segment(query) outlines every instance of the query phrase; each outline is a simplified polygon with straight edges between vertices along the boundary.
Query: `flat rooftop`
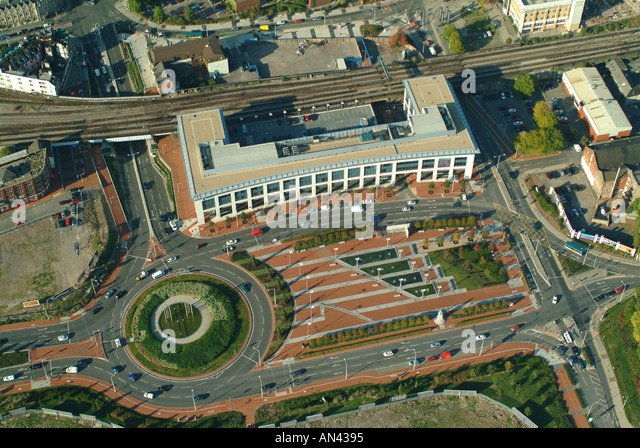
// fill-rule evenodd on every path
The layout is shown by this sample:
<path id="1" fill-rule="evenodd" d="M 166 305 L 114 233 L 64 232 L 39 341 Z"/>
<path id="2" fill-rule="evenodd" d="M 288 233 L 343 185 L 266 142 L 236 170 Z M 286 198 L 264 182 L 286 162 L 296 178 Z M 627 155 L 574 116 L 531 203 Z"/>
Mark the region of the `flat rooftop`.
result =
<path id="1" fill-rule="evenodd" d="M 408 159 L 428 153 L 435 155 L 472 154 L 479 152 L 468 129 L 463 115 L 445 77 L 441 75 L 407 81 L 406 89 L 417 107 L 407 121 L 395 123 L 377 124 L 369 105 L 312 114 L 312 122 L 304 123 L 308 131 L 279 140 L 253 143 L 266 133 L 259 126 L 269 127 L 264 123 L 245 123 L 247 132 L 256 127 L 257 134 L 244 136 L 244 130 L 234 127 L 234 134 L 243 133 L 242 140 L 245 144 L 230 139 L 230 129 L 226 127 L 221 109 L 214 109 L 177 116 L 179 137 L 192 200 L 203 199 L 243 185 L 266 182 L 279 178 L 315 172 L 333 167 L 352 165 L 363 159 L 373 163 L 386 160 Z M 301 124 L 290 125 L 289 121 L 283 124 L 292 129 L 303 124 L 304 116 L 293 118 Z M 363 117 L 363 121 L 353 117 Z"/>
<path id="2" fill-rule="evenodd" d="M 541 8 L 539 7 L 547 8 L 562 7 L 571 5 L 572 0 L 517 0 L 525 7 L 531 7 L 528 9 L 535 8 Z"/>

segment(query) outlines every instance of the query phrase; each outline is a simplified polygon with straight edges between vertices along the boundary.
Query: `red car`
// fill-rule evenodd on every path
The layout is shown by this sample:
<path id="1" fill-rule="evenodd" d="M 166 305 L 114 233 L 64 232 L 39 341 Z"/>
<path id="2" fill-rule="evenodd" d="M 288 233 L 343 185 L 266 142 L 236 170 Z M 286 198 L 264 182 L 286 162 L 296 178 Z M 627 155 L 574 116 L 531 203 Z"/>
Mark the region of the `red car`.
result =
<path id="1" fill-rule="evenodd" d="M 305 122 L 309 122 L 310 121 L 310 117 L 309 115 L 305 115 L 304 118 Z"/>
<path id="2" fill-rule="evenodd" d="M 79 198 L 74 198 L 71 202 L 72 204 L 76 204 L 81 202 Z"/>
<path id="3" fill-rule="evenodd" d="M 432 356 L 425 361 L 430 362 L 432 362 L 437 360 L 437 357 L 436 356 Z"/>
<path id="4" fill-rule="evenodd" d="M 617 293 L 619 293 L 623 292 L 626 286 L 627 285 L 623 286 L 622 286 L 615 289 L 616 294 Z"/>
<path id="5" fill-rule="evenodd" d="M 304 22 L 304 19 L 297 19 L 293 22 L 297 23 L 301 23 Z"/>
<path id="6" fill-rule="evenodd" d="M 440 355 L 440 359 L 444 359 L 452 357 L 451 352 L 445 352 Z"/>
<path id="7" fill-rule="evenodd" d="M 511 327 L 511 331 L 515 331 L 514 332 L 518 330 L 521 327 L 518 325 L 514 325 L 516 326 Z"/>

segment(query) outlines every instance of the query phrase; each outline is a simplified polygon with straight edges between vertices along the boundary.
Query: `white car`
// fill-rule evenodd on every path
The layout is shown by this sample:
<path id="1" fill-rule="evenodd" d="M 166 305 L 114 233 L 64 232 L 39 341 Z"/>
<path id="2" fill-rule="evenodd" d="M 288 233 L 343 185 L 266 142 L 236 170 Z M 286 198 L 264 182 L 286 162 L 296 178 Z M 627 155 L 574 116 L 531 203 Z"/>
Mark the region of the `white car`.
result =
<path id="1" fill-rule="evenodd" d="M 277 21 L 276 24 L 277 25 L 283 25 L 287 23 L 287 21 L 285 20 L 279 20 L 281 21 Z"/>
<path id="2" fill-rule="evenodd" d="M 3 378 L 3 381 L 13 381 L 15 378 L 15 376 L 13 375 L 8 375 Z"/>
<path id="3" fill-rule="evenodd" d="M 385 351 L 383 354 L 384 357 L 389 357 L 394 355 L 394 352 L 389 350 L 390 351 Z"/>
<path id="4" fill-rule="evenodd" d="M 153 399 L 155 397 L 154 393 L 150 392 L 147 392 L 143 394 L 144 398 Z"/>
<path id="5" fill-rule="evenodd" d="M 361 202 L 364 204 L 373 204 L 374 202 L 374 200 L 372 199 L 365 199 Z"/>
<path id="6" fill-rule="evenodd" d="M 412 210 L 413 208 L 410 206 L 406 206 L 402 208 L 403 213 L 404 212 L 408 212 Z"/>
<path id="7" fill-rule="evenodd" d="M 59 335 L 58 338 L 59 341 L 65 341 L 69 339 L 69 335 L 67 334 L 62 334 L 64 335 Z"/>
<path id="8" fill-rule="evenodd" d="M 177 256 L 173 256 L 167 259 L 167 263 L 171 263 L 177 260 L 178 258 Z"/>
<path id="9" fill-rule="evenodd" d="M 557 304 L 558 302 L 558 298 L 557 296 L 553 296 L 552 302 L 553 304 Z"/>
<path id="10" fill-rule="evenodd" d="M 487 335 L 485 334 L 480 334 L 475 337 L 476 341 L 480 341 L 481 340 L 486 339 Z"/>
<path id="11" fill-rule="evenodd" d="M 237 240 L 236 239 L 232 239 L 227 241 L 226 240 L 226 245 L 229 246 L 234 245 L 232 244 L 237 244 Z"/>
<path id="12" fill-rule="evenodd" d="M 432 348 L 435 348 L 441 346 L 441 342 L 439 341 L 437 341 L 430 344 L 431 349 Z"/>
<path id="13" fill-rule="evenodd" d="M 407 200 L 407 205 L 412 206 L 412 205 L 416 205 L 417 203 L 417 201 L 413 200 L 409 200 L 408 202 Z"/>

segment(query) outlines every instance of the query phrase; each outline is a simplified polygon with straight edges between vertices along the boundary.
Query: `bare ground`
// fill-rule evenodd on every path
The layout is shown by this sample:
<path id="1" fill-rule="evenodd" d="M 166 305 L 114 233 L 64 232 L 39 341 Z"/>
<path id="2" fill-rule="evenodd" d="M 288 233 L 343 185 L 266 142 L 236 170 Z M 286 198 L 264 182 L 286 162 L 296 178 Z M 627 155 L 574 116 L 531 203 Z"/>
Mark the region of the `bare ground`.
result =
<path id="1" fill-rule="evenodd" d="M 470 397 L 440 396 L 427 399 L 423 399 L 401 404 L 397 404 L 339 417 L 328 418 L 322 421 L 300 426 L 307 428 L 516 428 L 522 426 L 511 413 L 481 397 Z"/>
<path id="2" fill-rule="evenodd" d="M 0 282 L 2 286 L 0 293 L 0 316 L 13 315 L 29 312 L 29 308 L 23 308 L 23 302 L 44 299 L 75 285 L 93 255 L 95 248 L 91 247 L 91 226 L 84 224 L 76 227 L 57 229 L 50 218 L 32 224 L 28 223 L 0 237 Z M 93 193 L 92 200 L 83 202 L 82 210 L 93 210 L 89 216 L 83 213 L 79 215 L 83 223 L 87 219 L 98 220 L 99 229 L 106 225 L 104 214 L 99 194 Z M 78 241 L 79 252 L 76 256 L 74 248 L 74 241 Z M 92 239 L 101 238 L 103 235 L 96 235 Z"/>

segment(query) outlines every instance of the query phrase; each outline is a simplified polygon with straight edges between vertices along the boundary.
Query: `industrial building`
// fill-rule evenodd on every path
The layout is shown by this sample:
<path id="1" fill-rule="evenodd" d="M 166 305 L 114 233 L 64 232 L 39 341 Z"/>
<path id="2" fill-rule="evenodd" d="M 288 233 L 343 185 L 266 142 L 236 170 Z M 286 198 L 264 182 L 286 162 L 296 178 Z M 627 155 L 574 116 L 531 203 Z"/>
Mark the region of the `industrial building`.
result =
<path id="1" fill-rule="evenodd" d="M 403 104 L 406 121 L 378 123 L 371 105 L 362 105 L 293 117 L 276 118 L 263 122 L 249 122 L 233 127 L 227 126 L 222 109 L 214 109 L 177 116 L 178 134 L 190 198 L 194 202 L 199 226 L 209 220 L 216 221 L 248 211 L 259 210 L 279 199 L 292 200 L 304 195 L 318 195 L 393 185 L 404 181 L 429 182 L 457 181 L 471 178 L 475 159 L 479 150 L 453 90 L 444 75 L 403 80 L 405 90 Z"/>
<path id="2" fill-rule="evenodd" d="M 579 29 L 586 0 L 505 0 L 503 4 L 503 14 L 512 18 L 517 31 L 520 34 L 551 29 L 563 28 L 569 31 L 574 31 Z"/>

